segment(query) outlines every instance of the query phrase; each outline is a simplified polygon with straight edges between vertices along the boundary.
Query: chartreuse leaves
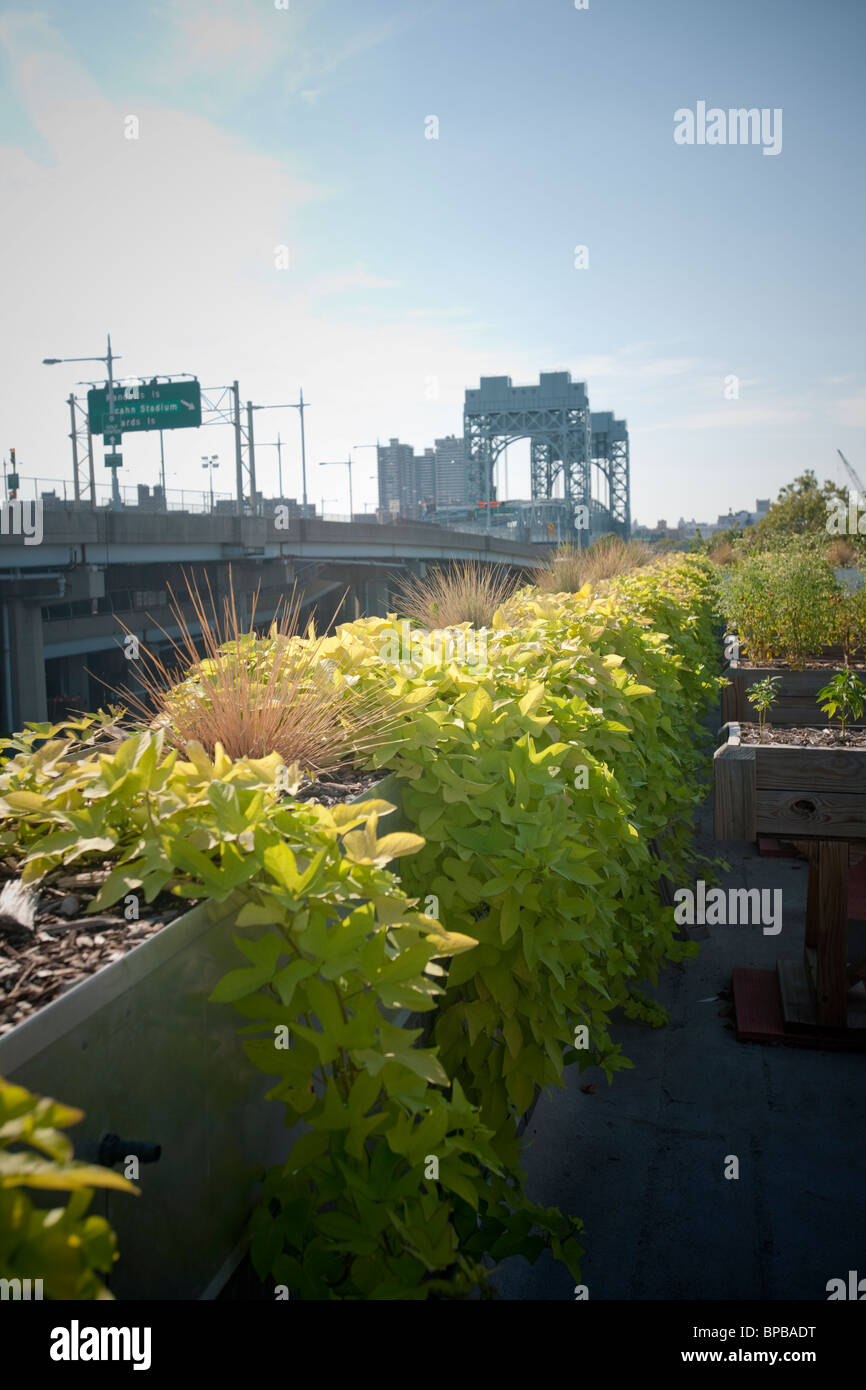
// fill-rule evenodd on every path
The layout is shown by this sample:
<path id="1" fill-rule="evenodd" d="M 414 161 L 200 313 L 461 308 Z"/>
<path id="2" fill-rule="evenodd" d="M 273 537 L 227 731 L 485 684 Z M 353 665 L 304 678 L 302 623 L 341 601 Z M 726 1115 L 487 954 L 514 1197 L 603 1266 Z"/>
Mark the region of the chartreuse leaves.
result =
<path id="1" fill-rule="evenodd" d="M 114 1170 L 74 1160 L 72 1143 L 61 1131 L 81 1121 L 83 1112 L 39 1096 L 0 1077 L 0 1277 L 4 1280 L 41 1280 L 41 1291 L 32 1296 L 76 1300 L 108 1299 L 112 1296 L 98 1275 L 109 1273 L 117 1257 L 115 1235 L 103 1217 L 85 1215 L 96 1186 L 136 1194 L 140 1190 Z M 51 1208 L 35 1205 L 25 1189 L 71 1193 L 68 1204 Z"/>
<path id="2" fill-rule="evenodd" d="M 542 1088 L 561 1083 L 564 1061 L 601 1065 L 609 1078 L 628 1063 L 610 1037 L 609 1017 L 617 1006 L 654 1024 L 662 1021 L 633 986 L 690 951 L 675 939 L 672 910 L 659 907 L 657 879 L 689 874 L 689 824 L 698 793 L 701 712 L 719 686 L 713 670 L 715 585 L 711 565 L 678 559 L 616 579 L 595 593 L 513 596 L 494 617 L 486 665 L 414 664 L 396 671 L 379 655 L 395 619 L 369 618 L 342 625 L 320 650 L 359 691 L 402 704 L 401 728 L 370 759 L 402 777 L 405 829 L 380 834 L 379 821 L 394 808 L 383 800 L 330 808 L 278 799 L 279 757 L 230 761 L 221 748 L 166 753 L 159 733 L 137 734 L 112 755 L 67 756 L 74 736 L 65 728 L 19 735 L 0 759 L 0 843 L 33 882 L 53 874 L 75 853 L 79 864 L 111 862 L 97 911 L 140 889 L 231 904 L 242 963 L 217 985 L 212 999 L 230 1001 L 242 1017 L 245 1055 L 274 1082 L 268 1095 L 285 1106 L 287 1125 L 305 1124 L 284 1165 L 269 1172 L 251 1233 L 254 1265 L 302 1298 L 396 1300 L 464 1296 L 488 1286 L 484 1258 L 550 1250 L 578 1277 L 580 1222 L 530 1203 L 523 1192 L 515 1122 Z M 272 639 L 250 639 L 249 658 L 265 673 L 277 647 Z M 395 1008 L 432 1018 L 428 1035 L 393 1021 Z M 588 1032 L 588 1047 L 574 1048 L 578 1024 Z"/>

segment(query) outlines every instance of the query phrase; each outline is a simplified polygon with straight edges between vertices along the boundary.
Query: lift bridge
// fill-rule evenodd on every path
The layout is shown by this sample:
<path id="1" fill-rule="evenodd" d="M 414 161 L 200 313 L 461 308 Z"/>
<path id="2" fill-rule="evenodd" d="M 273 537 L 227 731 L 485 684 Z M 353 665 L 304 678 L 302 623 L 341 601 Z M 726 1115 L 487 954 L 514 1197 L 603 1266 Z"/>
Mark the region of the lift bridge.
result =
<path id="1" fill-rule="evenodd" d="M 467 475 L 467 495 L 479 502 L 496 501 L 493 480 L 495 463 L 505 447 L 519 439 L 530 439 L 532 500 L 562 499 L 576 520 L 578 507 L 586 506 L 590 532 L 597 535 L 608 531 L 628 537 L 630 529 L 629 445 L 626 422 L 615 418 L 611 412 L 591 412 L 585 383 L 573 382 L 569 372 L 540 373 L 539 385 L 513 387 L 510 377 L 481 377 L 480 388 L 466 390 L 464 410 L 464 445 Z"/>

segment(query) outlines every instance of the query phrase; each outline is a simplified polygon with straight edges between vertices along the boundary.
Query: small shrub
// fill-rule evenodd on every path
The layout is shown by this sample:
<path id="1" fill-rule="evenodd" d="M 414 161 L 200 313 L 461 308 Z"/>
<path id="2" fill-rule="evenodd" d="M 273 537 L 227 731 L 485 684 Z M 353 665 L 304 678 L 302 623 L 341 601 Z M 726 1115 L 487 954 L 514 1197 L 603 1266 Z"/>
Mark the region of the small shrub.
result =
<path id="1" fill-rule="evenodd" d="M 866 697 L 866 686 L 848 666 L 841 671 L 835 674 L 831 681 L 818 692 L 817 700 L 822 711 L 829 719 L 838 716 L 840 722 L 843 742 L 847 736 L 847 725 L 862 720 L 864 711 L 864 697 Z"/>
<path id="2" fill-rule="evenodd" d="M 758 714 L 759 731 L 762 738 L 767 722 L 767 714 L 778 698 L 778 688 L 781 682 L 781 676 L 772 676 L 753 684 L 747 692 L 747 698 Z"/>
<path id="3" fill-rule="evenodd" d="M 724 541 L 708 551 L 708 558 L 715 564 L 719 566 L 726 566 L 734 563 L 736 559 L 736 553 L 733 547 L 729 541 Z"/>
<path id="4" fill-rule="evenodd" d="M 845 538 L 840 538 L 835 541 L 827 548 L 826 555 L 827 560 L 834 568 L 843 567 L 856 567 L 861 559 L 859 549 L 849 540 Z"/>
<path id="5" fill-rule="evenodd" d="M 784 550 L 751 554 L 722 574 L 722 606 L 729 628 L 736 628 L 744 650 L 751 660 L 758 662 L 781 658 L 797 670 L 839 639 L 839 615 L 837 610 L 843 596 L 832 569 L 821 554 L 814 550 L 791 547 Z"/>

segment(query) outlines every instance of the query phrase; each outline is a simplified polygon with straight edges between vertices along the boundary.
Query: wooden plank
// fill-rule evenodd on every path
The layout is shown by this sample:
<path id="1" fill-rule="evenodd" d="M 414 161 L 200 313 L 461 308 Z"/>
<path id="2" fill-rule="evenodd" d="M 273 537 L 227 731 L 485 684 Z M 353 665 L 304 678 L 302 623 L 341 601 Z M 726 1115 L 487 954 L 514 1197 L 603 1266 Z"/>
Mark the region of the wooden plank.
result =
<path id="1" fill-rule="evenodd" d="M 759 791 L 770 789 L 807 789 L 813 791 L 859 794 L 866 801 L 866 748 L 819 748 L 757 744 L 751 746 L 755 749 L 756 772 L 756 785 Z"/>
<path id="2" fill-rule="evenodd" d="M 816 867 L 816 846 L 815 842 L 808 843 L 807 856 L 809 863 L 807 897 L 805 939 L 805 947 L 812 948 L 817 947 L 818 937 L 818 927 L 820 908 L 820 902 L 818 894 L 818 877 Z"/>
<path id="3" fill-rule="evenodd" d="M 814 994 L 805 964 L 801 961 L 779 960 L 776 964 L 782 1011 L 786 1027 L 815 1026 L 817 1022 L 816 1003 Z"/>
<path id="4" fill-rule="evenodd" d="M 755 841 L 756 836 L 756 793 L 754 748 L 740 745 L 738 739 L 733 739 L 716 750 L 714 757 L 714 838 Z"/>
<path id="5" fill-rule="evenodd" d="M 825 792 L 813 792 L 806 784 L 802 790 L 775 790 L 757 789 L 755 796 L 755 815 L 756 833 L 795 839 L 817 838 L 866 841 L 866 797 Z"/>
<path id="6" fill-rule="evenodd" d="M 815 862 L 820 900 L 817 951 L 816 1006 L 818 1024 L 829 1027 L 845 1027 L 847 1019 L 847 976 L 846 971 L 848 860 L 848 846 L 838 842 L 821 840 L 818 845 Z"/>

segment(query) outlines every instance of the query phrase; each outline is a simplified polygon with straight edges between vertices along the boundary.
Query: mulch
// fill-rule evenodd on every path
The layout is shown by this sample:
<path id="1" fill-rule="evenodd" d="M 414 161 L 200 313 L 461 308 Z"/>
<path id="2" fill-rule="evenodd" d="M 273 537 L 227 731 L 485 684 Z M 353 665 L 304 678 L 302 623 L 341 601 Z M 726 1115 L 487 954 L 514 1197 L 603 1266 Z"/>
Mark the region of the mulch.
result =
<path id="1" fill-rule="evenodd" d="M 40 888 L 40 903 L 32 929 L 0 918 L 0 1036 L 86 978 L 128 953 L 188 909 L 177 905 L 177 900 L 166 895 L 170 907 L 161 906 L 159 898 L 154 904 L 142 905 L 147 915 L 130 922 L 117 913 L 87 916 L 86 909 L 98 886 L 97 880 L 106 878 L 108 870 L 60 878 L 57 888 Z M 67 912 L 57 911 L 62 902 Z"/>

